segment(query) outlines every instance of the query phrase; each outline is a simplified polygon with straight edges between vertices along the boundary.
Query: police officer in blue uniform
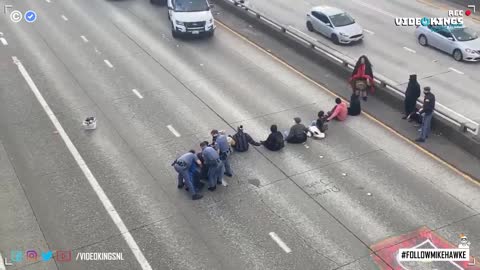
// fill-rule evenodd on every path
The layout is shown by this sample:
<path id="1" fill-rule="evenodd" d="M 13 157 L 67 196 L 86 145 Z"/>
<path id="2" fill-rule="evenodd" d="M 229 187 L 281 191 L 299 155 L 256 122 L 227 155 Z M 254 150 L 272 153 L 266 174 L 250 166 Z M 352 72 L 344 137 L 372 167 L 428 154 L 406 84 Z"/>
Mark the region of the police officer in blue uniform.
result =
<path id="1" fill-rule="evenodd" d="M 222 161 L 224 168 L 224 174 L 230 177 L 234 176 L 233 175 L 230 165 L 229 161 L 229 157 L 231 153 L 230 145 L 229 145 L 227 136 L 225 134 L 221 134 L 216 130 L 212 130 L 211 133 L 213 140 L 213 144 L 215 149 L 219 151 L 220 160 Z"/>
<path id="2" fill-rule="evenodd" d="M 197 193 L 193 181 L 191 171 L 192 165 L 195 163 L 201 167 L 201 162 L 197 157 L 194 150 L 190 150 L 189 152 L 181 156 L 174 161 L 172 165 L 178 173 L 178 188 L 183 188 L 184 184 L 186 184 L 188 188 L 192 195 L 192 200 L 196 200 L 200 199 L 204 196 Z"/>
<path id="3" fill-rule="evenodd" d="M 222 184 L 222 178 L 224 169 L 223 168 L 223 164 L 220 159 L 219 155 L 216 150 L 207 144 L 206 142 L 203 142 L 199 145 L 202 149 L 202 153 L 204 161 L 204 165 L 208 167 L 208 190 L 213 191 L 216 189 L 216 184 Z"/>

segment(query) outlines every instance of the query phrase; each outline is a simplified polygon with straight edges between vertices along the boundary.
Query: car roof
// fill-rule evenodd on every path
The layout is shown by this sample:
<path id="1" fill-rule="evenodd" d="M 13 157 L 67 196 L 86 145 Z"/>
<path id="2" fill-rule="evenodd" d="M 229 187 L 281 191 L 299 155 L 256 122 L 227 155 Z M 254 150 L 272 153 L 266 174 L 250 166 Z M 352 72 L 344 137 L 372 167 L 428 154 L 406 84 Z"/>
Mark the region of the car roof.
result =
<path id="1" fill-rule="evenodd" d="M 338 8 L 327 6 L 317 6 L 312 8 L 312 11 L 315 11 L 320 12 L 326 15 L 326 16 L 330 16 L 338 14 L 344 13 L 346 12 Z"/>

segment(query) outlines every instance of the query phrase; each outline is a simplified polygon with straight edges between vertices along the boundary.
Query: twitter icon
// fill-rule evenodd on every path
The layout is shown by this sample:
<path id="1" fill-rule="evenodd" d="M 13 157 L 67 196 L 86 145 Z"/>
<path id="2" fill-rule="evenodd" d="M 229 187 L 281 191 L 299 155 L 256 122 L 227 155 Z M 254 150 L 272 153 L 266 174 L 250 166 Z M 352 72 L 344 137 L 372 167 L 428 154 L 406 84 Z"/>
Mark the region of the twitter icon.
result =
<path id="1" fill-rule="evenodd" d="M 53 252 L 52 251 L 48 251 L 46 252 L 41 252 L 41 256 L 43 261 L 48 261 L 52 258 L 53 254 Z"/>

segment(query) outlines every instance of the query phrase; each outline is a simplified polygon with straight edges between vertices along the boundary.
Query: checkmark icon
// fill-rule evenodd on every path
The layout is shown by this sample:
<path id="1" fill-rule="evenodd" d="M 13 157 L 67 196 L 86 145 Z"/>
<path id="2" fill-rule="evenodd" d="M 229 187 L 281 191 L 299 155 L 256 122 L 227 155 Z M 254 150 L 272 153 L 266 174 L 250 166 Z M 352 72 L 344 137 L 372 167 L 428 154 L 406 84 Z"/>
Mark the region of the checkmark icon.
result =
<path id="1" fill-rule="evenodd" d="M 32 10 L 30 10 L 25 13 L 25 20 L 30 23 L 32 23 L 36 20 L 37 16 L 37 14 Z"/>

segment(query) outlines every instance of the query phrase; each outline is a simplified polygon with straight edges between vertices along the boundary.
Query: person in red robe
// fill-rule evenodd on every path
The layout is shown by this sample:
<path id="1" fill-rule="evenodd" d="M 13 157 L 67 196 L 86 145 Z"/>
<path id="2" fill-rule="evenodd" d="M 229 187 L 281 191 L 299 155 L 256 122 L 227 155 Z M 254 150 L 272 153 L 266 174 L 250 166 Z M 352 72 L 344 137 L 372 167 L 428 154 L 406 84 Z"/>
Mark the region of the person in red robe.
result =
<path id="1" fill-rule="evenodd" d="M 367 89 L 369 87 L 370 93 L 374 94 L 374 78 L 371 63 L 365 55 L 362 55 L 358 60 L 353 71 L 349 81 L 355 94 L 362 96 L 363 100 L 367 101 Z"/>

